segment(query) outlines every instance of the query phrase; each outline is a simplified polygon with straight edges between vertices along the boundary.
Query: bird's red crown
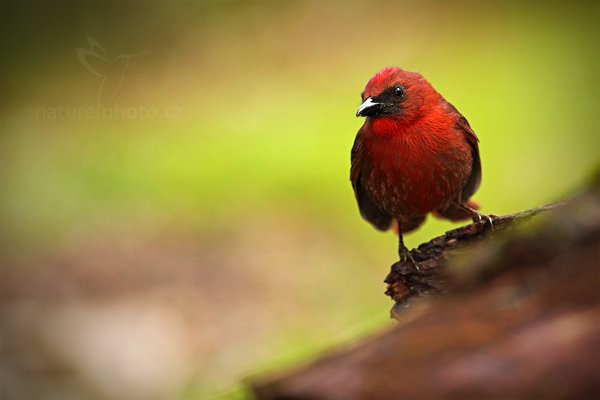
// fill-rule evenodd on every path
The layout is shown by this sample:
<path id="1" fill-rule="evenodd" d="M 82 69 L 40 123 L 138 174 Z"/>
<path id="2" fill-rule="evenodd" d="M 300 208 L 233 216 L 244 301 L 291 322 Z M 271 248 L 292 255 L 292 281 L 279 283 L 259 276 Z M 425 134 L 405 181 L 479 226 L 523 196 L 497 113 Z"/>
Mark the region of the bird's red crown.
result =
<path id="1" fill-rule="evenodd" d="M 418 73 L 406 71 L 396 67 L 388 67 L 373 75 L 367 84 L 362 94 L 363 98 L 364 99 L 377 96 L 387 89 L 397 84 L 402 84 L 408 91 L 410 88 L 423 87 L 428 87 L 433 90 L 427 81 Z"/>

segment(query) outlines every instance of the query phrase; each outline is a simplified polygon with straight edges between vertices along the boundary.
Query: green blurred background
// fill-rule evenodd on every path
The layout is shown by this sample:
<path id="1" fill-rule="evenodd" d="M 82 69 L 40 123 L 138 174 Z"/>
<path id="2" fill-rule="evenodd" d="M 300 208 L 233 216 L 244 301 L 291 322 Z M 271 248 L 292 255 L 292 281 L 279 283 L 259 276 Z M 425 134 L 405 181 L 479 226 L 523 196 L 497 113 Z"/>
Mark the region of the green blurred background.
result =
<path id="1" fill-rule="evenodd" d="M 360 218 L 349 182 L 349 154 L 356 132 L 363 121 L 354 117 L 361 91 L 372 74 L 390 64 L 421 73 L 466 116 L 480 139 L 484 183 L 475 197 L 486 213 L 505 214 L 565 197 L 581 185 L 598 161 L 599 2 L 585 2 L 373 2 L 80 2 L 1 2 L 0 14 L 1 218 L 1 316 L 6 333 L 0 365 L 4 393 L 17 398 L 244 398 L 243 378 L 309 359 L 324 349 L 390 325 L 382 280 L 397 255 L 395 235 L 378 233 Z M 454 226 L 430 218 L 423 228 L 405 239 L 410 248 Z"/>

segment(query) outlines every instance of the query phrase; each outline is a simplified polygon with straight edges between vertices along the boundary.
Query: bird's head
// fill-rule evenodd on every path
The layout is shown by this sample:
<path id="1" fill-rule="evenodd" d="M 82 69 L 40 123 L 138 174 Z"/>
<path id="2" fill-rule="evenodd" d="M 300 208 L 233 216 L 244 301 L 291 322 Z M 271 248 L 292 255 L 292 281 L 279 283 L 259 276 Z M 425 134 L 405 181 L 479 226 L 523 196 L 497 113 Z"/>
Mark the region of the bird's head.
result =
<path id="1" fill-rule="evenodd" d="M 433 88 L 420 74 L 406 71 L 396 67 L 388 67 L 375 74 L 369 81 L 361 94 L 362 104 L 357 111 L 356 117 L 385 118 L 390 118 L 400 122 L 408 122 L 417 118 L 428 112 L 428 108 L 438 103 L 441 97 Z"/>

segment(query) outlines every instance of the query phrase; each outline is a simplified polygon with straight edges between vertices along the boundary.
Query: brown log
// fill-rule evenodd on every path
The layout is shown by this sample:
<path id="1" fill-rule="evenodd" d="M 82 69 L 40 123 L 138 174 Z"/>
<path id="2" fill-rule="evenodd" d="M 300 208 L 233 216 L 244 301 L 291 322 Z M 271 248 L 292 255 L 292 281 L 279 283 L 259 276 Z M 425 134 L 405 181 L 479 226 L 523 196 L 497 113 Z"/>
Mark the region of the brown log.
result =
<path id="1" fill-rule="evenodd" d="M 421 269 L 421 274 L 408 265 L 394 265 L 388 279 L 388 293 L 397 301 L 392 313 L 399 322 L 393 328 L 359 343 L 336 351 L 296 370 L 252 380 L 251 387 L 259 399 L 600 399 L 600 185 L 595 184 L 592 189 L 559 207 L 555 204 L 495 219 L 493 232 L 483 224 L 474 224 L 452 231 L 419 247 L 422 254 L 414 254 Z M 433 294 L 439 294 L 435 298 L 423 299 Z"/>
<path id="2" fill-rule="evenodd" d="M 447 274 L 444 267 L 447 263 L 449 257 L 468 248 L 472 252 L 473 246 L 496 237 L 505 235 L 514 230 L 517 226 L 521 228 L 540 214 L 564 205 L 566 201 L 560 201 L 523 211 L 494 218 L 492 224 L 487 221 L 471 224 L 449 231 L 444 234 L 418 246 L 418 248 L 410 251 L 418 267 L 418 271 L 410 261 L 398 262 L 392 265 L 391 270 L 384 282 L 388 284 L 386 294 L 394 300 L 395 304 L 391 311 L 392 316 L 403 308 L 413 296 L 428 297 L 446 291 L 452 277 Z"/>

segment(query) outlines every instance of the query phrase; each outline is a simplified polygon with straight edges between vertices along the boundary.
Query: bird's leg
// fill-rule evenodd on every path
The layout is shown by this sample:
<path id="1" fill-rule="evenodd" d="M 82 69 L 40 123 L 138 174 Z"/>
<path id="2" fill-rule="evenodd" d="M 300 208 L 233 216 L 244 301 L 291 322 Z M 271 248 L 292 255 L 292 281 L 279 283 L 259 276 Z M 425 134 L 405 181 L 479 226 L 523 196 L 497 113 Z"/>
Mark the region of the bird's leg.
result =
<path id="1" fill-rule="evenodd" d="M 402 232 L 400 230 L 398 233 L 399 241 L 399 243 L 398 252 L 400 260 L 403 263 L 409 260 L 417 271 L 417 272 L 421 272 L 416 261 L 414 259 L 409 249 L 404 245 Z"/>
<path id="2" fill-rule="evenodd" d="M 460 202 L 455 203 L 461 208 L 471 215 L 471 217 L 474 223 L 479 223 L 485 220 L 485 221 L 489 222 L 491 230 L 492 228 L 493 230 L 493 218 L 496 218 L 496 216 L 492 214 L 488 215 L 483 214 L 471 207 L 466 204 Z"/>

